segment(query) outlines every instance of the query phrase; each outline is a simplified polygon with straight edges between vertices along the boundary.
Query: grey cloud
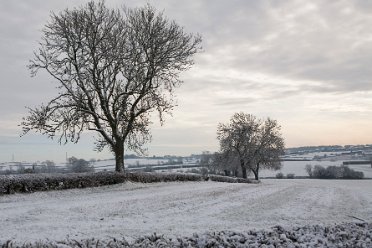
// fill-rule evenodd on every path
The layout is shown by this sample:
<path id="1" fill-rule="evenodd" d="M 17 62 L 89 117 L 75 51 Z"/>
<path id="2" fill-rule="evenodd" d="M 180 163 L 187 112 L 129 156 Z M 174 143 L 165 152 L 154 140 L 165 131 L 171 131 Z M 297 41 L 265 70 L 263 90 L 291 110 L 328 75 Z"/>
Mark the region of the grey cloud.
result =
<path id="1" fill-rule="evenodd" d="M 258 99 L 247 97 L 243 97 L 245 98 L 240 97 L 236 97 L 230 96 L 230 98 L 226 100 L 217 100 L 215 104 L 215 105 L 220 106 L 245 106 L 245 105 L 250 103 L 258 101 L 256 100 Z"/>
<path id="2" fill-rule="evenodd" d="M 208 91 L 208 92 L 221 90 L 228 89 L 232 89 L 242 91 L 253 91 L 253 90 L 257 91 L 271 86 L 267 85 L 258 83 L 255 81 L 240 79 L 233 78 L 228 76 L 221 76 L 221 77 L 210 75 L 206 75 L 202 78 L 196 78 L 191 76 L 186 78 L 184 84 L 181 86 L 183 91 L 184 90 L 192 92 L 199 91 Z"/>
<path id="3" fill-rule="evenodd" d="M 202 65 L 207 64 L 221 70 L 225 68 L 232 68 L 248 71 L 260 71 L 293 79 L 323 82 L 326 88 L 332 89 L 336 92 L 368 90 L 372 90 L 372 85 L 370 81 L 372 74 L 370 67 L 372 59 L 371 40 L 369 36 L 369 28 L 372 24 L 372 18 L 363 13 L 349 1 L 333 3 L 326 1 L 315 1 L 313 6 L 307 8 L 305 4 L 298 5 L 293 1 L 287 1 L 276 5 L 265 2 L 250 9 L 250 4 L 239 2 L 235 7 L 225 6 L 225 12 L 215 14 L 213 8 L 209 14 L 213 13 L 213 23 L 215 28 L 210 30 L 206 29 L 206 37 L 214 37 L 207 42 L 205 49 L 208 55 L 200 60 Z M 342 11 L 352 11 L 347 14 Z M 241 11 L 246 11 L 244 16 Z M 358 42 L 358 47 L 354 48 Z"/>

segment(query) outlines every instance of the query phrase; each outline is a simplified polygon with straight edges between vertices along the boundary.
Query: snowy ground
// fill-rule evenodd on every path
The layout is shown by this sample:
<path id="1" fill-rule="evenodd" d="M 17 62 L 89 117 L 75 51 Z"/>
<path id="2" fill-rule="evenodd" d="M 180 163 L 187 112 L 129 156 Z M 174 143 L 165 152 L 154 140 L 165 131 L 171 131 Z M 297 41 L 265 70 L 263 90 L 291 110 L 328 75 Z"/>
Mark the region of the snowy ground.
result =
<path id="1" fill-rule="evenodd" d="M 352 216 L 372 222 L 372 180 L 353 181 L 349 180 L 263 180 L 262 184 L 234 184 L 211 182 L 197 182 L 142 184 L 129 183 L 98 188 L 19 194 L 0 197 L 0 241 L 11 239 L 22 242 L 44 239 L 55 240 L 93 237 L 103 239 L 110 237 L 126 237 L 130 240 L 139 236 L 157 233 L 168 235 L 189 235 L 198 232 L 229 230 L 244 231 L 252 229 L 268 228 L 279 224 L 285 227 L 313 224 L 329 224 L 358 221 Z"/>

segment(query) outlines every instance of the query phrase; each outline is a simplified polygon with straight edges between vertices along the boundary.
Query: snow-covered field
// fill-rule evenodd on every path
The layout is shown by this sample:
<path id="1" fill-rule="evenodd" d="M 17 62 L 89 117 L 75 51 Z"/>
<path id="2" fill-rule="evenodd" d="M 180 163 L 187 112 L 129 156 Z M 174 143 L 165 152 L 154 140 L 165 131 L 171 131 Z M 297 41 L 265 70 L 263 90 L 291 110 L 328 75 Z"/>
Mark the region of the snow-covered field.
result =
<path id="1" fill-rule="evenodd" d="M 266 229 L 276 225 L 287 227 L 311 224 L 329 224 L 358 221 L 357 218 L 372 222 L 372 180 L 353 181 L 349 180 L 272 180 L 266 179 L 260 184 L 235 184 L 211 182 L 183 182 L 144 184 L 130 183 L 94 188 L 0 196 L 0 240 L 34 241 L 42 239 L 61 240 L 67 237 L 71 239 L 90 238 L 126 237 L 130 240 L 139 236 L 155 233 L 168 235 L 190 235 L 195 232 L 230 230 L 243 231 L 255 228 Z"/>
<path id="2" fill-rule="evenodd" d="M 305 177 L 309 177 L 305 169 L 306 165 L 309 164 L 313 166 L 317 165 L 321 165 L 325 168 L 329 166 L 341 166 L 343 161 L 282 161 L 282 169 L 276 171 L 265 169 L 260 170 L 259 174 L 260 178 L 275 177 L 277 173 L 281 172 L 285 176 L 288 174 L 292 173 L 296 176 Z M 348 165 L 348 167 L 357 171 L 363 172 L 365 178 L 372 178 L 372 168 L 370 164 L 356 164 L 354 165 Z M 162 172 L 189 172 L 192 170 L 189 168 L 179 168 L 181 169 L 175 169 L 165 170 Z M 251 173 L 248 177 L 254 178 L 254 175 Z"/>

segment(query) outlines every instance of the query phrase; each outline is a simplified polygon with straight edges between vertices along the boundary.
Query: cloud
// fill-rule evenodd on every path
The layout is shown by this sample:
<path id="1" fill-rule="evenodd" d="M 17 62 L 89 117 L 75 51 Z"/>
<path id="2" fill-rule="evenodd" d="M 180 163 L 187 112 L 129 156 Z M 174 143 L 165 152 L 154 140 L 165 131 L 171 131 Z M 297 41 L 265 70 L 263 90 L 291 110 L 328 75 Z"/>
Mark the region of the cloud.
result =
<path id="1" fill-rule="evenodd" d="M 372 101 L 372 72 L 371 68 L 372 54 L 372 35 L 370 31 L 372 24 L 372 4 L 364 0 L 350 1 L 345 0 L 335 1 L 318 0 L 307 2 L 294 0 L 282 1 L 257 1 L 235 0 L 197 1 L 150 0 L 149 2 L 171 19 L 183 26 L 187 32 L 200 33 L 203 37 L 203 52 L 195 57 L 195 64 L 191 70 L 180 74 L 185 83 L 176 91 L 178 105 L 163 127 L 153 126 L 154 144 L 153 153 L 181 153 L 182 147 L 188 151 L 200 149 L 204 146 L 209 149 L 216 148 L 215 131 L 217 123 L 227 121 L 234 112 L 243 111 L 263 117 L 269 116 L 279 120 L 288 139 L 287 144 L 314 144 L 330 128 L 326 125 L 340 125 L 332 129 L 345 133 L 344 129 L 354 123 L 361 123 L 363 129 L 371 119 Z M 0 93 L 0 135 L 18 136 L 20 130 L 18 124 L 27 111 L 23 106 L 36 106 L 56 95 L 56 86 L 48 75 L 42 72 L 32 79 L 26 66 L 41 36 L 41 30 L 48 20 L 51 11 L 58 12 L 64 9 L 79 6 L 87 2 L 82 0 L 68 2 L 35 0 L 31 1 L 0 1 L 0 82 L 2 87 Z M 149 1 L 128 0 L 125 4 L 130 7 L 141 6 Z M 116 0 L 106 0 L 109 6 L 120 7 L 124 2 Z M 361 128 L 355 135 L 360 138 L 363 132 Z M 85 147 L 90 152 L 93 145 Z M 325 124 L 314 126 L 313 122 Z M 352 137 L 342 139 L 352 141 Z M 347 132 L 350 137 L 354 134 Z"/>
<path id="2" fill-rule="evenodd" d="M 206 18 L 211 18 L 214 28 L 204 30 L 206 43 L 205 47 L 206 55 L 199 57 L 199 66 L 206 66 L 217 71 L 222 71 L 233 68 L 237 71 L 256 72 L 288 78 L 295 80 L 305 80 L 323 84 L 327 91 L 339 92 L 372 90 L 370 63 L 372 55 L 371 45 L 372 39 L 369 28 L 372 24 L 372 17 L 361 11 L 359 7 L 348 1 L 340 1 L 336 3 L 327 1 L 315 1 L 304 4 L 300 1 L 285 1 L 275 4 L 269 1 L 264 1 L 252 6 L 246 2 L 235 1 L 234 4 L 221 6 L 217 3 L 211 10 L 205 7 L 206 17 L 200 22 L 204 23 Z M 318 92 L 319 87 L 315 86 L 313 91 Z M 312 85 L 306 86 L 306 90 L 310 90 Z M 217 7 L 224 12 L 218 12 Z M 195 19 L 199 20 L 197 13 Z"/>

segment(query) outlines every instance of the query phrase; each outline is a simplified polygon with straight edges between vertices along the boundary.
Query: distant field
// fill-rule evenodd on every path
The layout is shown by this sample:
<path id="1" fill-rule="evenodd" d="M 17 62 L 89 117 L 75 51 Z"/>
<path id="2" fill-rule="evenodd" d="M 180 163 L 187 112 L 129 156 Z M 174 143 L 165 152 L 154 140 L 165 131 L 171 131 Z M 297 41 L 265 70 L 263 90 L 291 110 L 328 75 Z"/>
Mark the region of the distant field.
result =
<path id="1" fill-rule="evenodd" d="M 195 232 L 202 233 L 206 231 L 223 230 L 233 230 L 242 231 L 254 228 L 268 228 L 278 224 L 289 227 L 310 224 L 330 224 L 357 221 L 354 217 L 372 222 L 372 180 L 299 180 L 284 180 L 266 179 L 260 184 L 236 184 L 209 182 L 138 184 L 129 183 L 96 188 L 9 195 L 0 197 L 1 242 L 10 239 L 21 241 L 30 241 L 42 239 L 61 240 L 68 236 L 72 239 L 77 238 L 94 238 L 121 237 L 134 238 L 142 235 L 155 233 L 170 235 L 190 235 Z"/>
<path id="2" fill-rule="evenodd" d="M 315 165 L 320 165 L 324 167 L 331 166 L 341 166 L 343 161 L 283 161 L 283 167 L 280 171 L 264 170 L 260 171 L 260 177 L 274 177 L 277 173 L 281 172 L 285 175 L 293 172 L 296 176 L 308 176 L 305 170 L 305 166 L 308 164 Z M 160 165 L 167 162 L 169 160 L 161 159 L 130 159 L 125 161 L 125 165 L 134 165 L 138 164 L 144 166 L 151 164 L 153 165 L 156 164 Z M 363 172 L 366 178 L 372 178 L 372 169 L 370 164 L 364 164 L 362 165 L 349 165 L 349 167 L 355 170 Z M 100 161 L 95 163 L 96 171 L 100 171 L 104 169 L 110 170 L 114 170 L 114 160 L 107 160 L 105 161 Z M 187 168 L 181 168 L 182 165 L 178 165 L 181 167 L 177 169 L 163 170 L 169 172 L 186 172 L 192 170 Z"/>
<path id="3" fill-rule="evenodd" d="M 150 165 L 154 170 L 156 166 L 156 172 L 189 172 L 194 169 L 198 169 L 198 162 L 196 159 L 192 159 L 184 160 L 182 164 L 166 165 L 170 161 L 167 159 L 141 158 L 136 158 L 134 159 L 125 159 L 125 166 L 128 167 L 129 165 L 131 170 L 141 169 L 144 170 Z M 281 172 L 285 175 L 292 173 L 301 177 L 308 176 L 305 170 L 305 166 L 308 164 L 315 165 L 320 165 L 324 167 L 331 166 L 338 166 L 342 165 L 343 161 L 356 160 L 349 156 L 347 160 L 329 161 L 317 161 L 313 160 L 309 161 L 282 161 L 283 167 L 280 171 L 264 170 L 260 171 L 260 178 L 275 177 L 277 173 Z M 111 159 L 112 160 L 103 160 L 97 161 L 93 163 L 96 172 L 103 171 L 114 171 L 115 167 L 115 160 Z M 365 178 L 372 178 L 372 169 L 370 164 L 363 164 L 357 165 L 353 164 L 348 166 L 353 169 L 364 173 Z M 5 170 L 11 168 L 7 165 L 0 165 L 0 170 Z M 57 167 L 65 167 L 67 164 L 58 164 Z M 17 167 L 13 165 L 13 170 L 17 170 Z M 31 163 L 30 166 L 26 168 L 32 168 Z M 249 176 L 253 178 L 253 174 Z"/>

